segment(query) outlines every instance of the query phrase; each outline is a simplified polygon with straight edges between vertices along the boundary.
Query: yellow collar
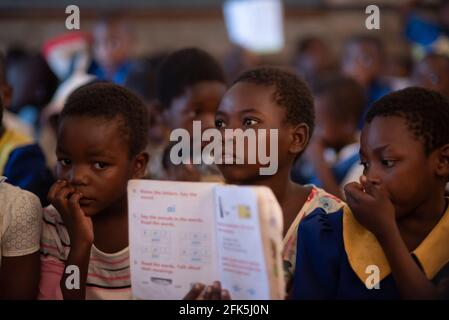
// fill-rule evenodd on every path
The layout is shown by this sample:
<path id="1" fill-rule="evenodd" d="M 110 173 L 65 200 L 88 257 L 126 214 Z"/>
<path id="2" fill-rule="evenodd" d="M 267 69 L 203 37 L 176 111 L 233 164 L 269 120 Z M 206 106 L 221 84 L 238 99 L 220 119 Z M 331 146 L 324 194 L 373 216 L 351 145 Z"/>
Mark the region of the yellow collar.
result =
<path id="1" fill-rule="evenodd" d="M 348 207 L 344 205 L 343 222 L 343 238 L 345 250 L 351 267 L 364 284 L 369 275 L 366 270 L 369 265 L 374 265 L 379 267 L 380 275 L 379 282 L 391 273 L 391 269 L 382 249 L 375 236 L 361 225 L 357 221 Z M 428 279 L 432 279 L 449 261 L 449 207 L 441 219 L 418 247 L 413 252 L 420 263 Z"/>
<path id="2" fill-rule="evenodd" d="M 22 134 L 16 131 L 7 129 L 0 138 L 0 174 L 2 174 L 5 166 L 12 151 L 16 148 L 29 144 L 33 142 L 32 138 Z"/>

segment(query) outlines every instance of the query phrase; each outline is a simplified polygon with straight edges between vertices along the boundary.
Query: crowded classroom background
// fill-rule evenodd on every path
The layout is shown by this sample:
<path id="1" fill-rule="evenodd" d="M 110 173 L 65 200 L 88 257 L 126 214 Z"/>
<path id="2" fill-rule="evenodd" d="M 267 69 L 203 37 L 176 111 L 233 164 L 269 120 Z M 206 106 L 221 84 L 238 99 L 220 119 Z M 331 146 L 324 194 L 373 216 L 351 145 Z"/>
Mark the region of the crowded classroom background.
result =
<path id="1" fill-rule="evenodd" d="M 291 1 L 271 0 L 174 2 L 132 1 L 125 7 L 118 1 L 105 2 L 83 1 L 69 10 L 57 1 L 3 1 L 0 10 L 0 299 L 133 299 L 130 268 L 127 188 L 130 179 L 142 179 L 187 182 L 214 182 L 244 186 L 269 186 L 283 212 L 282 257 L 285 299 L 449 299 L 449 210 L 448 205 L 449 145 L 449 1 L 382 1 L 374 2 L 344 0 Z M 174 162 L 172 156 L 176 141 L 170 138 L 172 131 L 182 129 L 195 139 L 195 121 L 201 125 L 200 134 L 208 129 L 276 130 L 276 172 L 264 176 L 260 171 L 267 163 L 220 163 Z M 229 288 L 219 282 L 200 281 L 185 292 L 185 299 L 232 299 Z M 79 270 L 79 289 L 66 288 L 71 265 Z M 379 268 L 373 283 L 366 266 Z M 252 152 L 250 143 L 244 145 L 245 155 Z M 181 156 L 195 159 L 193 152 Z"/>

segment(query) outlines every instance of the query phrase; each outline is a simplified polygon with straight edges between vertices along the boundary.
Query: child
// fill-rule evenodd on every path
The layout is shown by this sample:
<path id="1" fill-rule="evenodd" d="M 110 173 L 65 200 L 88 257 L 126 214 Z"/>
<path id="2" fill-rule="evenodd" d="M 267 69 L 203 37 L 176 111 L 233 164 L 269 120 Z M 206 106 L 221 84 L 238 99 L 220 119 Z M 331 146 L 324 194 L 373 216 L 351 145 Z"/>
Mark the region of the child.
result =
<path id="1" fill-rule="evenodd" d="M 37 197 L 31 193 L 20 189 L 5 182 L 6 177 L 0 177 L 0 290 L 0 299 L 36 299 L 38 291 L 40 263 L 39 256 L 39 242 L 42 224 L 41 222 L 42 214 L 42 208 Z"/>
<path id="2" fill-rule="evenodd" d="M 8 178 L 7 182 L 11 184 L 31 192 L 37 195 L 43 204 L 47 203 L 46 195 L 53 181 L 53 177 L 47 167 L 44 155 L 39 145 L 34 142 L 32 138 L 12 128 L 7 127 L 3 122 L 3 114 L 5 105 L 4 101 L 8 99 L 7 90 L 8 85 L 4 76 L 4 61 L 0 55 L 0 175 L 4 176 Z"/>
<path id="3" fill-rule="evenodd" d="M 42 278 L 40 288 L 40 298 L 45 299 L 126 299 L 131 298 L 129 263 L 127 201 L 127 183 L 129 179 L 141 178 L 144 174 L 148 159 L 148 154 L 144 152 L 148 137 L 148 114 L 146 108 L 139 98 L 126 89 L 110 83 L 96 83 L 78 88 L 68 99 L 60 116 L 57 141 L 57 153 L 58 161 L 57 170 L 58 180 L 52 187 L 48 196 L 52 204 L 44 210 L 44 225 L 41 243 L 42 251 Z M 73 264 L 79 268 L 80 280 L 80 289 L 70 291 L 65 282 Z"/>
<path id="4" fill-rule="evenodd" d="M 359 183 L 354 182 L 347 185 L 345 191 L 349 206 L 327 215 L 321 210 L 316 210 L 303 220 L 298 231 L 298 252 L 293 297 L 299 299 L 373 299 L 422 298 L 435 296 L 430 280 L 436 284 L 449 275 L 449 220 L 448 201 L 444 195 L 445 185 L 449 175 L 449 101 L 439 93 L 425 89 L 412 87 L 387 95 L 376 102 L 366 116 L 365 125 L 362 131 L 360 155 L 364 171 Z"/>
<path id="5" fill-rule="evenodd" d="M 187 129 L 193 140 L 193 121 L 201 121 L 201 131 L 214 127 L 215 113 L 219 105 L 221 99 L 226 89 L 226 82 L 224 73 L 219 63 L 205 51 L 195 48 L 187 48 L 175 52 L 168 56 L 162 64 L 159 70 L 157 83 L 158 99 L 162 106 L 165 121 L 168 127 L 172 130 L 179 128 Z M 210 176 L 215 177 L 221 175 L 214 165 L 194 165 L 200 176 L 207 180 L 216 180 Z"/>
<path id="6" fill-rule="evenodd" d="M 166 56 L 165 54 L 156 54 L 135 61 L 132 65 L 125 81 L 124 86 L 138 95 L 144 102 L 148 109 L 150 118 L 150 128 L 148 133 L 149 139 L 147 150 L 151 156 L 148 165 L 146 178 L 161 180 L 166 179 L 166 174 L 162 164 L 162 158 L 166 142 L 168 139 L 168 131 L 163 122 L 161 108 L 156 96 L 156 80 L 157 70 Z"/>
<path id="7" fill-rule="evenodd" d="M 311 83 L 318 78 L 331 71 L 332 71 L 334 63 L 331 51 L 324 41 L 320 37 L 310 36 L 298 41 L 294 58 L 294 68 L 299 75 L 309 83 Z"/>
<path id="8" fill-rule="evenodd" d="M 128 74 L 131 67 L 131 54 L 133 42 L 131 28 L 127 20 L 122 16 L 118 14 L 112 14 L 103 17 L 95 24 L 93 32 L 94 41 L 93 46 L 94 61 L 90 67 L 88 73 L 95 75 L 98 79 L 110 81 L 119 84 L 123 84 Z"/>
<path id="9" fill-rule="evenodd" d="M 346 42 L 342 59 L 342 72 L 346 75 L 354 79 L 364 88 L 366 96 L 366 103 L 359 119 L 358 127 L 360 130 L 363 123 L 363 116 L 365 115 L 372 103 L 384 95 L 391 91 L 390 87 L 381 78 L 384 60 L 384 49 L 381 42 L 378 39 L 368 35 L 360 35 L 352 37 Z"/>
<path id="10" fill-rule="evenodd" d="M 434 53 L 430 53 L 422 60 L 416 65 L 413 76 L 416 85 L 429 89 L 437 91 L 449 98 L 449 57 Z"/>
<path id="11" fill-rule="evenodd" d="M 357 124 L 365 102 L 363 88 L 355 80 L 343 76 L 335 75 L 323 79 L 314 86 L 314 97 L 316 116 L 316 124 L 313 136 L 305 154 L 307 161 L 306 165 L 312 168 L 308 182 L 320 187 L 339 198 L 343 199 L 343 187 L 347 182 L 358 181 L 363 169 L 359 162 L 359 133 L 357 129 Z"/>
<path id="12" fill-rule="evenodd" d="M 271 188 L 283 210 L 284 226 L 284 250 L 283 254 L 285 275 L 287 283 L 287 291 L 291 286 L 292 276 L 295 270 L 296 256 L 296 237 L 298 225 L 302 218 L 317 208 L 331 212 L 335 211 L 343 205 L 342 201 L 320 189 L 312 185 L 303 186 L 292 182 L 290 178 L 290 174 L 293 163 L 305 150 L 314 127 L 314 113 L 313 100 L 310 92 L 305 83 L 293 74 L 273 67 L 262 67 L 244 73 L 236 79 L 231 87 L 224 96 L 216 115 L 216 127 L 220 129 L 253 129 L 257 131 L 261 129 L 277 129 L 279 138 L 278 143 L 278 171 L 272 175 L 260 175 L 259 170 L 263 166 L 259 163 L 253 164 L 226 164 L 218 165 L 227 183 L 242 185 L 263 185 Z M 245 156 L 251 151 L 245 143 Z"/>

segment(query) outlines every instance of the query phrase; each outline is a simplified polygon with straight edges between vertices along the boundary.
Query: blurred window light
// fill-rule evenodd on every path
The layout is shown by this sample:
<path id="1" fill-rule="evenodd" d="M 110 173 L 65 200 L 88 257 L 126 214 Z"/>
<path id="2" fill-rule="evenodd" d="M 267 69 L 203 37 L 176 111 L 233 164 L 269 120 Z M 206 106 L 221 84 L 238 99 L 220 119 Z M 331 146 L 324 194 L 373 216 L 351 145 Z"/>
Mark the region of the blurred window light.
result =
<path id="1" fill-rule="evenodd" d="M 278 53 L 284 46 L 284 27 L 283 6 L 281 0 L 226 0 L 223 5 L 223 11 L 227 30 L 230 41 L 235 44 L 255 53 L 266 54 Z"/>

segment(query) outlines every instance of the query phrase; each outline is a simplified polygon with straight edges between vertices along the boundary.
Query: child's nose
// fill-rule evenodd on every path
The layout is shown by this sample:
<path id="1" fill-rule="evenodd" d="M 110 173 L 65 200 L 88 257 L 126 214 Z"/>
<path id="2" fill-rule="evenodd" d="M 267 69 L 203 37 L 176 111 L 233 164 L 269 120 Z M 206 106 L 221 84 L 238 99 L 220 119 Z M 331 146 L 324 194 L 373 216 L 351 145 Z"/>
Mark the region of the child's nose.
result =
<path id="1" fill-rule="evenodd" d="M 213 114 L 206 114 L 201 117 L 201 122 L 203 132 L 205 129 L 215 128 L 215 115 Z"/>
<path id="2" fill-rule="evenodd" d="M 86 172 L 83 168 L 79 167 L 73 167 L 70 174 L 69 181 L 72 184 L 76 186 L 79 185 L 83 185 L 87 184 L 87 176 Z"/>
<path id="3" fill-rule="evenodd" d="M 375 185 L 380 185 L 382 181 L 381 177 L 373 170 L 369 170 L 369 171 L 365 173 L 365 175 L 370 182 Z"/>

